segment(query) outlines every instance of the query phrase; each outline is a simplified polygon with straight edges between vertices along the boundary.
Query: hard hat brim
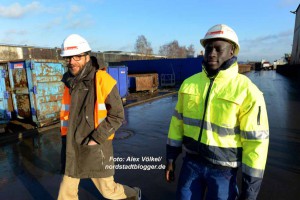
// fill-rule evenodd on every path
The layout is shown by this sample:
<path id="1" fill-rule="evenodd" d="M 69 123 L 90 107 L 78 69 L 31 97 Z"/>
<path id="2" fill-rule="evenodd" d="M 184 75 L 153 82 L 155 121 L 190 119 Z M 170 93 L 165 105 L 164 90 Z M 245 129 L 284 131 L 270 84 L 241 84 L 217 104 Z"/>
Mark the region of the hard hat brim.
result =
<path id="1" fill-rule="evenodd" d="M 239 49 L 239 44 L 237 44 L 233 41 L 228 39 L 229 38 L 217 37 L 216 38 L 200 39 L 200 43 L 203 47 L 204 49 L 205 47 L 205 46 L 208 40 L 220 39 L 228 41 L 230 43 L 234 44 L 235 48 L 234 54 L 235 56 L 238 55 L 239 51 L 240 47 Z"/>

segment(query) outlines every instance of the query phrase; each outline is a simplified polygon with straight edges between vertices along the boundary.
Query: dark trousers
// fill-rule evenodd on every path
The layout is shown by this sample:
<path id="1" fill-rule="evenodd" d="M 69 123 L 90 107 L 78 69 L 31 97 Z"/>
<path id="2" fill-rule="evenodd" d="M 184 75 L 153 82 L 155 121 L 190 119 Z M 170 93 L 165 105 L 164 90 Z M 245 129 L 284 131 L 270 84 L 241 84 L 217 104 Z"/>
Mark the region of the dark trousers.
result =
<path id="1" fill-rule="evenodd" d="M 187 155 L 184 159 L 179 178 L 178 182 L 177 193 L 177 200 L 203 200 L 205 195 L 207 200 L 234 200 L 238 197 L 237 178 L 237 168 L 218 167 L 208 163 L 203 162 L 203 160 Z"/>

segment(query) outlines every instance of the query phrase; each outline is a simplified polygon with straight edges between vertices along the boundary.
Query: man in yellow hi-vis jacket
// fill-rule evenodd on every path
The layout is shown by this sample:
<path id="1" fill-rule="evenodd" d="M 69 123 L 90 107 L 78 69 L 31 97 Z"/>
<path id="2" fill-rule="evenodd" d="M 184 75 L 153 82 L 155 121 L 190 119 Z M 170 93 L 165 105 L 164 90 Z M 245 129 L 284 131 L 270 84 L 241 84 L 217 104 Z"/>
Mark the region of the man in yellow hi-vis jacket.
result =
<path id="1" fill-rule="evenodd" d="M 203 71 L 190 77 L 184 81 L 178 93 L 178 101 L 170 125 L 167 143 L 167 167 L 165 175 L 168 182 L 174 181 L 175 160 L 183 149 L 186 153 L 178 180 L 177 198 L 182 200 L 193 199 L 203 199 L 205 195 L 207 199 L 256 199 L 261 185 L 266 163 L 269 141 L 269 131 L 266 107 L 262 92 L 245 76 L 238 73 L 237 55 L 240 47 L 236 33 L 229 27 L 223 24 L 218 24 L 209 29 L 204 38 L 199 41 L 205 49 L 204 60 L 202 66 Z M 242 187 L 239 195 L 237 184 L 237 168 L 242 167 Z"/>

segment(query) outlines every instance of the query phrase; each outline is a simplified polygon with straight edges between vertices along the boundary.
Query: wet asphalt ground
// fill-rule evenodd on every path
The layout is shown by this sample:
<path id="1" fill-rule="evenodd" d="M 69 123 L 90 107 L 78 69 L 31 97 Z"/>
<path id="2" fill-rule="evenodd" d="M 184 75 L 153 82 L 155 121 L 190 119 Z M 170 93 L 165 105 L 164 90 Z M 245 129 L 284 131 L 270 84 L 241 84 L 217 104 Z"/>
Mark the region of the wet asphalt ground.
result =
<path id="1" fill-rule="evenodd" d="M 177 100 L 177 95 L 170 95 L 165 97 L 141 104 L 132 106 L 126 106 L 126 121 L 117 133 L 114 141 L 115 165 L 119 167 L 116 171 L 115 178 L 116 182 L 142 188 L 143 200 L 171 200 L 175 198 L 176 183 L 166 183 L 164 179 L 165 147 L 170 119 Z M 258 199 L 263 200 L 288 200 L 299 199 L 300 189 L 300 81 L 291 80 L 273 71 L 253 71 L 246 74 L 264 93 L 268 111 L 270 128 L 270 142 L 268 158 L 264 179 Z M 59 126 L 54 127 L 41 133 L 35 129 L 34 137 L 30 137 L 6 144 L 1 144 L 0 149 L 0 200 L 26 200 L 39 199 L 46 200 L 56 199 L 61 178 L 59 173 L 60 163 L 60 143 Z M 82 180 L 79 189 L 79 198 L 85 200 L 103 199 L 90 180 Z M 181 165 L 181 157 L 177 162 L 177 176 Z"/>

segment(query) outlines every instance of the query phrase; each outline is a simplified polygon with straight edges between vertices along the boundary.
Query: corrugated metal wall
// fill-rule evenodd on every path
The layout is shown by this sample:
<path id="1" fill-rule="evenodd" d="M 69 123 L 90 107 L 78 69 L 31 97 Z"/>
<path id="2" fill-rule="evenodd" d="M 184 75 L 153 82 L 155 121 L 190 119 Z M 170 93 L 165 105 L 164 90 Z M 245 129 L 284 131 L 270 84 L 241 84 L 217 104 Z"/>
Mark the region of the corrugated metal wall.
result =
<path id="1" fill-rule="evenodd" d="M 41 48 L 27 47 L 23 47 L 23 53 L 24 59 L 32 59 L 30 58 L 39 59 L 45 59 L 58 60 L 62 58 L 59 56 L 60 52 L 60 50 L 55 48 L 54 49 L 48 48 L 50 49 L 45 48 Z"/>
<path id="2" fill-rule="evenodd" d="M 57 48 L 44 48 L 24 46 L 2 45 L 0 45 L 0 61 L 5 61 L 5 62 L 14 60 L 37 59 L 63 60 L 60 56 L 61 49 Z M 124 53 L 98 52 L 91 52 L 91 55 L 96 57 L 101 68 L 102 67 L 107 67 L 109 62 L 119 62 L 129 60 L 153 59 L 158 59 L 156 58 L 161 56 L 159 56 L 153 55 L 145 57 L 146 56 L 138 55 L 134 55 Z"/>
<path id="3" fill-rule="evenodd" d="M 25 58 L 23 56 L 23 49 L 22 47 L 10 46 L 2 45 L 4 46 L 0 46 L 0 61 L 5 61 L 21 59 Z"/>
<path id="4" fill-rule="evenodd" d="M 62 58 L 58 55 L 60 54 L 60 49 L 54 48 L 40 48 L 34 47 L 18 46 L 0 45 L 0 61 L 8 61 L 17 60 L 36 59 L 45 59 L 58 60 Z"/>

